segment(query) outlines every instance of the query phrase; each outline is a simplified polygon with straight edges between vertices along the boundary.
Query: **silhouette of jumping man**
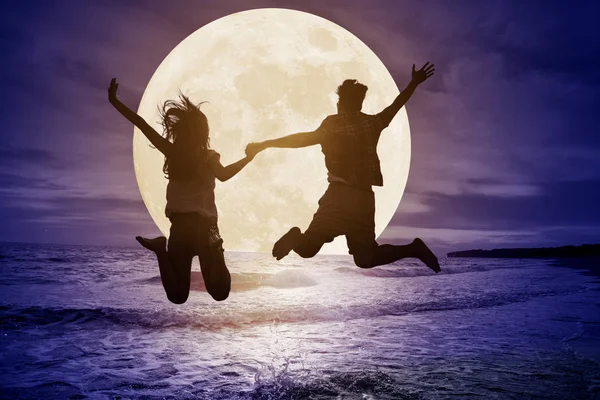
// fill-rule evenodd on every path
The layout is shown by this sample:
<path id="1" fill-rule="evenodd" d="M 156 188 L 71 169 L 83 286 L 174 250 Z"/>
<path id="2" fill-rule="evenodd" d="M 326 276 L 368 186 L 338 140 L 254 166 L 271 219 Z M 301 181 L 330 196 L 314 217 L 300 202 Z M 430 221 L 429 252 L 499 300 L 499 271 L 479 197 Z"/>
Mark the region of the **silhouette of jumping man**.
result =
<path id="1" fill-rule="evenodd" d="M 220 155 L 209 147 L 209 126 L 205 114 L 185 96 L 181 95 L 178 101 L 169 100 L 164 103 L 161 112 L 162 122 L 166 138 L 159 134 L 142 118 L 117 99 L 118 82 L 113 77 L 108 90 L 109 101 L 122 115 L 140 129 L 154 147 L 165 156 L 163 171 L 168 179 L 166 213 L 171 222 L 169 241 L 163 236 L 152 239 L 147 239 L 139 236 L 135 239 L 144 247 L 154 252 L 157 256 L 162 283 L 168 299 L 175 304 L 184 304 L 189 296 L 191 273 L 191 264 L 194 256 L 198 256 L 205 285 L 209 294 L 217 301 L 225 300 L 229 295 L 231 283 L 230 275 L 224 260 L 222 243 L 217 224 L 217 212 L 214 195 L 215 179 L 226 181 L 237 174 L 252 160 L 253 156 L 248 156 L 228 166 L 223 166 L 220 162 Z"/>
<path id="2" fill-rule="evenodd" d="M 366 86 L 354 80 L 346 80 L 336 89 L 339 99 L 337 104 L 338 114 L 327 116 L 316 131 L 298 133 L 267 141 L 249 144 L 246 148 L 246 154 L 252 156 L 268 148 L 299 148 L 320 144 L 325 157 L 329 184 L 328 188 L 319 201 L 319 207 L 306 231 L 302 233 L 298 227 L 293 227 L 275 243 L 272 253 L 278 261 L 293 251 L 302 257 L 309 258 L 317 254 L 325 242 L 331 242 L 336 236 L 345 235 L 350 253 L 358 267 L 369 268 L 390 263 L 408 257 L 418 258 L 436 273 L 440 271 L 438 260 L 421 239 L 417 238 L 411 243 L 406 245 L 378 244 L 375 239 L 375 200 L 372 186 L 382 186 L 383 182 L 377 150 L 377 144 L 381 133 L 410 98 L 417 86 L 434 74 L 434 65 L 427 63 L 418 71 L 413 64 L 411 81 L 397 97 L 392 104 L 376 115 L 368 115 L 361 112 L 362 106 L 367 90 Z"/>

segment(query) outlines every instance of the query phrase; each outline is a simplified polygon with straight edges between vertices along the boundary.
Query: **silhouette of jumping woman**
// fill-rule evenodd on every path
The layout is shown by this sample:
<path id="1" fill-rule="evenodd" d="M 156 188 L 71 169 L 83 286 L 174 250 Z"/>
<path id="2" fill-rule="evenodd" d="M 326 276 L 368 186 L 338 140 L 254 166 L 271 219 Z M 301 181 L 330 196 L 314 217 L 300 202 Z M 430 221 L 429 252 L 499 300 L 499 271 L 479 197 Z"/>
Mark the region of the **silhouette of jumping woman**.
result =
<path id="1" fill-rule="evenodd" d="M 436 273 L 440 271 L 438 260 L 421 239 L 417 238 L 407 245 L 378 244 L 375 239 L 375 200 L 372 186 L 382 186 L 383 182 L 377 150 L 377 144 L 381 133 L 412 95 L 417 86 L 434 74 L 434 65 L 427 63 L 417 71 L 413 63 L 411 81 L 397 97 L 392 104 L 376 115 L 368 115 L 360 112 L 368 87 L 355 80 L 346 80 L 336 89 L 339 99 L 337 105 L 338 113 L 325 118 L 317 130 L 310 132 L 304 132 L 262 142 L 249 144 L 246 148 L 246 154 L 252 156 L 270 147 L 283 148 L 299 148 L 320 144 L 325 157 L 329 184 L 328 188 L 319 201 L 319 206 L 308 228 L 303 234 L 298 227 L 293 227 L 275 243 L 272 254 L 279 261 L 293 250 L 302 257 L 309 258 L 317 254 L 324 243 L 333 241 L 336 236 L 345 235 L 350 253 L 358 267 L 369 268 L 390 263 L 408 257 L 418 258 Z"/>
<path id="2" fill-rule="evenodd" d="M 217 212 L 214 195 L 215 179 L 226 181 L 237 174 L 252 160 L 253 156 L 248 156 L 228 166 L 223 166 L 220 162 L 220 155 L 209 147 L 209 125 L 204 113 L 184 95 L 180 95 L 178 101 L 169 100 L 164 103 L 161 114 L 165 137 L 156 132 L 147 122 L 117 99 L 118 82 L 113 77 L 108 90 L 109 101 L 122 115 L 140 129 L 154 147 L 165 156 L 163 171 L 168 179 L 166 214 L 171 222 L 169 241 L 163 236 L 152 239 L 147 239 L 139 236 L 135 239 L 144 247 L 154 252 L 157 256 L 162 283 L 168 299 L 175 304 L 182 304 L 186 302 L 190 289 L 191 265 L 193 257 L 198 256 L 205 285 L 209 294 L 217 301 L 225 300 L 230 293 L 231 278 L 224 259 L 222 243 L 217 224 Z"/>

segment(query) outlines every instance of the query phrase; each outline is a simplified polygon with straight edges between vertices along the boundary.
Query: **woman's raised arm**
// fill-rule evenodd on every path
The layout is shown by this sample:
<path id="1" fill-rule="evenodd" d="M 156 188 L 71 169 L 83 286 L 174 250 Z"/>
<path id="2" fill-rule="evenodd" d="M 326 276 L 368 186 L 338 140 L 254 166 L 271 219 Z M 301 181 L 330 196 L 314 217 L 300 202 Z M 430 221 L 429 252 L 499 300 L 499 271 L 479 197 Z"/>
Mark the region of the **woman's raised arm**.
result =
<path id="1" fill-rule="evenodd" d="M 110 103 L 128 120 L 141 130 L 155 148 L 165 155 L 168 153 L 171 147 L 171 143 L 157 132 L 140 116 L 130 109 L 117 98 L 118 83 L 116 82 L 116 78 L 113 78 L 108 89 L 108 98 Z"/>

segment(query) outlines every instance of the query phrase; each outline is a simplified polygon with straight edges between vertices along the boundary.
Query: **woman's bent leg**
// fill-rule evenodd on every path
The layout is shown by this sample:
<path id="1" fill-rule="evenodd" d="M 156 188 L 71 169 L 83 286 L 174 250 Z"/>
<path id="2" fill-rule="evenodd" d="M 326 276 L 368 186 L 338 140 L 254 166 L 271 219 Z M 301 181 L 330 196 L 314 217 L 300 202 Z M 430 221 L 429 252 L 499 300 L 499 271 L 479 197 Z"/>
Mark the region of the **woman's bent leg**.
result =
<path id="1" fill-rule="evenodd" d="M 185 274 L 181 274 L 187 264 L 189 270 L 191 269 L 192 257 L 186 255 L 186 249 L 172 240 L 169 241 L 170 251 L 167 251 L 167 240 L 163 235 L 153 239 L 147 239 L 140 236 L 136 236 L 136 240 L 143 246 L 149 250 L 152 250 L 158 259 L 158 266 L 160 273 L 160 279 L 167 295 L 168 300 L 176 304 L 183 304 L 187 298 L 183 289 L 185 282 L 181 282 L 181 276 L 185 279 Z M 189 289 L 189 282 L 187 286 Z"/>
<path id="2" fill-rule="evenodd" d="M 161 279 L 168 299 L 173 303 L 178 304 L 182 304 L 186 302 L 189 296 L 191 275 L 191 267 L 193 256 L 193 252 L 191 252 L 185 242 L 176 238 L 169 238 L 168 250 L 162 255 L 158 256 Z"/>
<path id="3" fill-rule="evenodd" d="M 162 285 L 170 301 L 176 304 L 181 304 L 186 301 L 189 293 L 191 266 L 191 262 L 194 254 L 188 250 L 181 235 L 174 234 L 172 229 L 172 236 L 169 242 L 169 248 L 167 251 L 167 239 L 161 236 L 154 239 L 147 239 L 137 235 L 136 239 L 141 245 L 155 253 L 157 257 Z"/>
<path id="4" fill-rule="evenodd" d="M 183 214 L 171 216 L 171 223 L 170 236 L 168 240 L 168 248 L 163 252 L 157 253 L 162 283 L 168 299 L 175 304 L 181 304 L 185 303 L 189 295 L 191 274 L 191 265 L 194 254 L 193 243 L 193 232 L 194 220 L 187 215 Z"/>
<path id="5" fill-rule="evenodd" d="M 230 274 L 226 266 L 224 258 L 224 251 L 221 245 L 216 246 L 207 246 L 201 249 L 198 255 L 199 257 L 201 269 L 207 292 L 217 301 L 224 301 L 229 295 L 231 284 L 231 279 Z"/>

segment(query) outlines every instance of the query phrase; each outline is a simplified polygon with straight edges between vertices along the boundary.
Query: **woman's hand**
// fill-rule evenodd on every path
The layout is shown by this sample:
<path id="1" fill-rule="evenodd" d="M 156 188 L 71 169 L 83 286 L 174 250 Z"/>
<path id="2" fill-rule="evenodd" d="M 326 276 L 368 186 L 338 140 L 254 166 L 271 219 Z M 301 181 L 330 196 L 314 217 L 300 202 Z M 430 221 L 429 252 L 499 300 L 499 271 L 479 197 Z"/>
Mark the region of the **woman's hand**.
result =
<path id="1" fill-rule="evenodd" d="M 108 97 L 109 101 L 111 104 L 117 101 L 117 95 L 118 83 L 116 82 L 116 78 L 113 78 L 110 83 L 108 90 Z"/>

